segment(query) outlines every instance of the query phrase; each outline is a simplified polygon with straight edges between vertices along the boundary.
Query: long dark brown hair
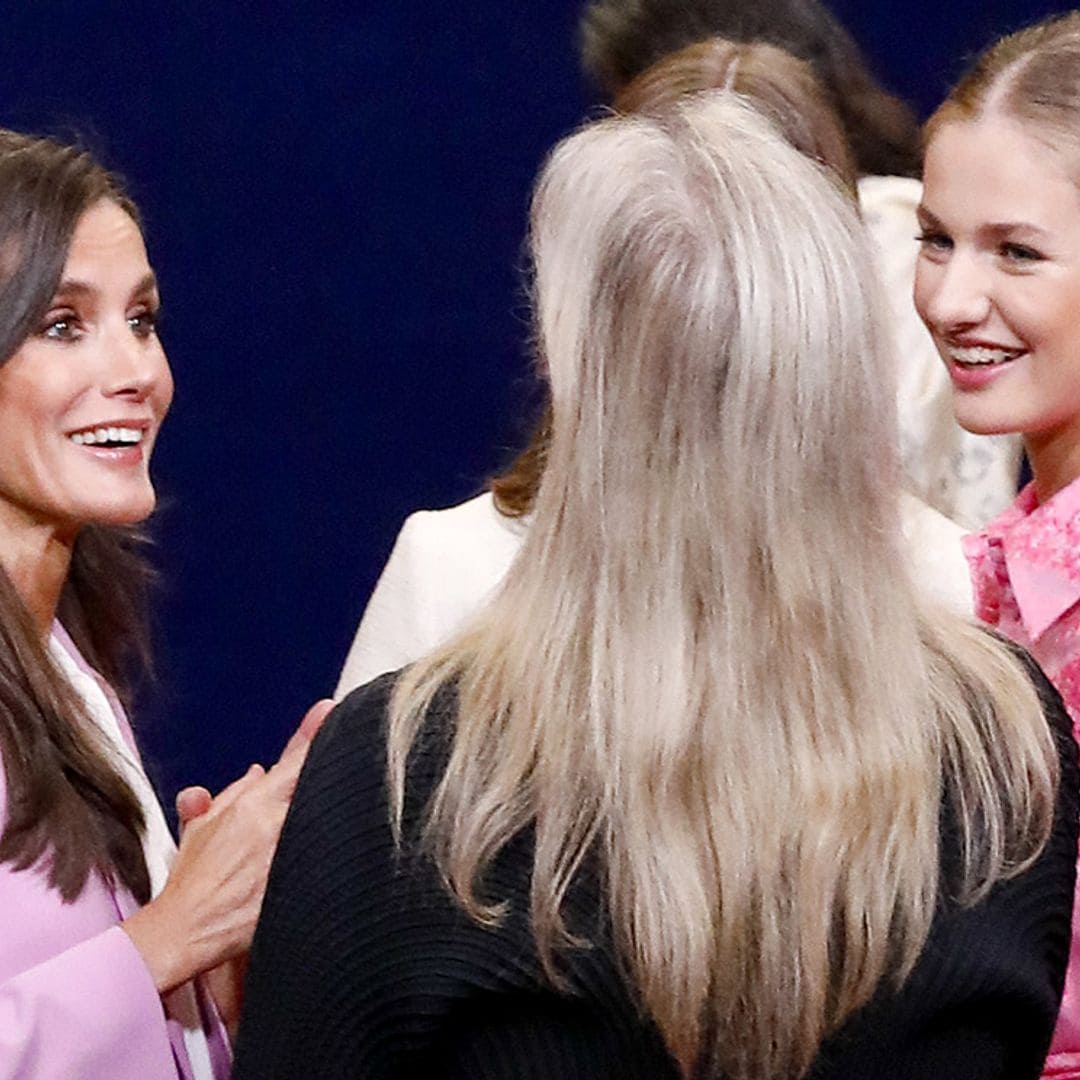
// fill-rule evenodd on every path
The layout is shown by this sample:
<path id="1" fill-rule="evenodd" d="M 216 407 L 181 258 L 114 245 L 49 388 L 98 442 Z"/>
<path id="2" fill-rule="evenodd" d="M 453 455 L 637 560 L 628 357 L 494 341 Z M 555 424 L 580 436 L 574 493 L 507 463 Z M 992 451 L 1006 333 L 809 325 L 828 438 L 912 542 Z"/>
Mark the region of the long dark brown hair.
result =
<path id="1" fill-rule="evenodd" d="M 67 902 L 79 896 L 92 872 L 127 886 L 141 903 L 149 899 L 150 885 L 140 838 L 146 823 L 138 800 L 114 764 L 77 694 L 50 658 L 39 631 L 0 560 L 0 747 L 7 786 L 7 802 L 0 844 L 0 860 L 22 870 L 38 864 Z M 73 233 L 82 214 L 102 199 L 111 199 L 138 221 L 138 213 L 117 179 L 80 148 L 0 129 L 0 366 L 8 360 L 44 318 L 61 278 Z M 78 533 L 57 615 L 89 663 L 107 679 L 125 704 L 129 703 L 133 677 L 150 668 L 145 599 L 153 575 L 144 554 L 145 540 L 137 530 L 88 525 Z"/>

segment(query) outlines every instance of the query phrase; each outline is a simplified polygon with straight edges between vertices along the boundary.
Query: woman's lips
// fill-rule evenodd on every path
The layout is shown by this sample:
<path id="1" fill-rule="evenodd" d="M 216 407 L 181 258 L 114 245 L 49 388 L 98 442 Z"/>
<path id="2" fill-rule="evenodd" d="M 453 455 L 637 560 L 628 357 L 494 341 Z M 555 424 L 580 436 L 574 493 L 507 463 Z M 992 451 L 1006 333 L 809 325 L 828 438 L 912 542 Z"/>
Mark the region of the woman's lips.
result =
<path id="1" fill-rule="evenodd" d="M 111 464 L 132 465 L 141 463 L 145 457 L 145 449 L 150 431 L 150 424 L 142 419 L 94 424 L 68 433 L 67 437 L 70 442 L 99 461 Z"/>
<path id="2" fill-rule="evenodd" d="M 1026 353 L 1025 349 L 1010 348 L 986 342 L 953 342 L 946 345 L 947 368 L 954 387 L 965 390 L 977 390 L 990 384 L 1010 368 L 1012 364 Z"/>

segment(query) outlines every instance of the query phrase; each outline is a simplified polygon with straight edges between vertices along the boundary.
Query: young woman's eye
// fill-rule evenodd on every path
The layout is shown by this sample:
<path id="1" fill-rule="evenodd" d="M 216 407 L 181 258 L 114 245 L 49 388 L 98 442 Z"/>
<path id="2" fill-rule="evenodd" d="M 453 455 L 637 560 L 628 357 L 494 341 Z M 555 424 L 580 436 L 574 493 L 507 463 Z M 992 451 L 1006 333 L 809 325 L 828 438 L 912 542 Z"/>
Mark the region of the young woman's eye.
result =
<path id="1" fill-rule="evenodd" d="M 155 334 L 160 318 L 160 311 L 156 309 L 146 309 L 129 315 L 128 324 L 134 334 L 142 338 L 147 338 Z"/>
<path id="2" fill-rule="evenodd" d="M 50 312 L 46 317 L 39 331 L 42 337 L 52 340 L 67 342 L 77 340 L 81 335 L 81 329 L 74 312 Z"/>
<path id="3" fill-rule="evenodd" d="M 930 230 L 923 230 L 915 238 L 923 250 L 929 253 L 946 253 L 952 250 L 952 242 L 950 237 L 943 233 Z"/>
<path id="4" fill-rule="evenodd" d="M 1018 264 L 1027 264 L 1041 261 L 1045 258 L 1040 252 L 1024 245 L 1013 243 L 1003 243 L 998 251 L 1007 262 Z"/>

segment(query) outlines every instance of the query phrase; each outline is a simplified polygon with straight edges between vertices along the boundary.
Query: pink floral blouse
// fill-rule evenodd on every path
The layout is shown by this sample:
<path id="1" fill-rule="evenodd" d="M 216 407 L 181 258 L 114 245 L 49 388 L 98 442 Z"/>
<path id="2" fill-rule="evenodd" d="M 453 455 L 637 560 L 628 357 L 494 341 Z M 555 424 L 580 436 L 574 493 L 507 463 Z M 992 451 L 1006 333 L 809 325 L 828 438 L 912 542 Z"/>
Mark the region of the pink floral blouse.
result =
<path id="1" fill-rule="evenodd" d="M 1080 738 L 1080 479 L 1040 506 L 1033 483 L 1024 488 L 1010 507 L 979 532 L 963 538 L 963 544 L 972 574 L 976 615 L 1028 650 L 1058 690 Z M 1043 1076 L 1056 1080 L 1080 1080 L 1080 904 L 1074 907 L 1072 946 L 1062 1005 Z"/>

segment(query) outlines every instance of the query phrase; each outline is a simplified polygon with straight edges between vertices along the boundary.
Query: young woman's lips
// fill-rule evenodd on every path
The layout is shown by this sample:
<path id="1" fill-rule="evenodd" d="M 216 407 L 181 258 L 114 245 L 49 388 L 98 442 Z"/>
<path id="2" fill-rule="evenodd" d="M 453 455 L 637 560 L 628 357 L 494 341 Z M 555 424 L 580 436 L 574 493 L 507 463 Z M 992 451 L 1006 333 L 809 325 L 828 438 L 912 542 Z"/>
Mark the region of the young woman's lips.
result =
<path id="1" fill-rule="evenodd" d="M 993 382 L 1010 368 L 1015 361 L 1025 354 L 1026 350 L 981 342 L 950 343 L 947 347 L 947 368 L 954 386 L 964 390 L 977 390 Z"/>

